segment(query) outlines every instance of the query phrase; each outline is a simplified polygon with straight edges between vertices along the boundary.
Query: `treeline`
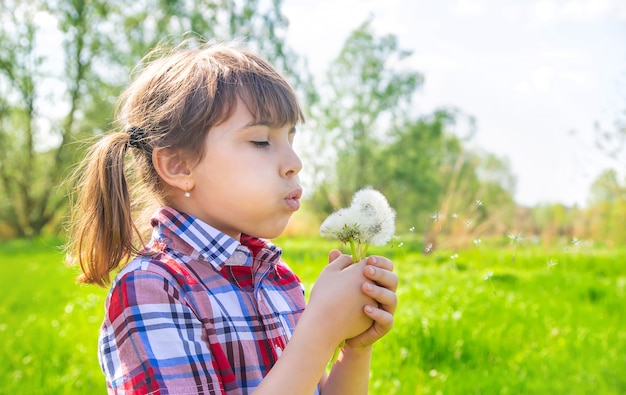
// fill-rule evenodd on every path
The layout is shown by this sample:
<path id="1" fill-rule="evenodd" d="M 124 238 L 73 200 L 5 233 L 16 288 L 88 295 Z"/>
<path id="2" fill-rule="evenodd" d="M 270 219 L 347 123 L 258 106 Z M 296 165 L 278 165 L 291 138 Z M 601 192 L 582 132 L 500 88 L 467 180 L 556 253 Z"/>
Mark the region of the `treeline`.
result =
<path id="1" fill-rule="evenodd" d="M 528 210 L 527 217 L 525 225 L 532 234 L 539 235 L 542 244 L 550 245 L 567 238 L 571 244 L 594 244 L 609 247 L 626 246 L 626 177 L 621 179 L 617 171 L 613 170 L 607 170 L 598 177 L 591 187 L 588 207 L 583 208 L 577 207 L 568 207 L 558 204 L 538 206 Z"/>
<path id="2" fill-rule="evenodd" d="M 87 141 L 112 128 L 111 121 L 116 97 L 143 56 L 157 44 L 166 41 L 176 44 L 184 38 L 192 41 L 241 39 L 281 68 L 299 92 L 308 114 L 307 121 L 298 134 L 298 147 L 307 167 L 302 176 L 308 191 L 307 206 L 319 220 L 336 208 L 347 205 L 354 191 L 368 185 L 383 191 L 398 211 L 398 232 L 414 232 L 423 236 L 427 246 L 445 238 L 460 243 L 509 232 L 522 232 L 549 238 L 598 238 L 623 243 L 626 232 L 620 224 L 611 225 L 617 215 L 624 219 L 626 183 L 615 182 L 622 195 L 609 198 L 600 197 L 587 210 L 554 206 L 527 209 L 517 207 L 513 199 L 515 180 L 505 159 L 468 148 L 475 127 L 472 117 L 455 108 L 443 108 L 428 114 L 420 113 L 412 101 L 423 82 L 423 75 L 406 65 L 411 53 L 400 48 L 395 35 L 376 35 L 369 20 L 355 28 L 323 78 L 315 80 L 307 68 L 305 60 L 286 44 L 289 23 L 281 11 L 282 1 L 262 2 L 258 0 L 184 1 L 141 0 L 130 3 L 117 0 L 33 0 L 28 2 L 4 1 L 0 6 L 0 238 L 32 237 L 45 233 L 62 234 L 71 183 L 64 182 L 73 164 L 81 158 Z"/>

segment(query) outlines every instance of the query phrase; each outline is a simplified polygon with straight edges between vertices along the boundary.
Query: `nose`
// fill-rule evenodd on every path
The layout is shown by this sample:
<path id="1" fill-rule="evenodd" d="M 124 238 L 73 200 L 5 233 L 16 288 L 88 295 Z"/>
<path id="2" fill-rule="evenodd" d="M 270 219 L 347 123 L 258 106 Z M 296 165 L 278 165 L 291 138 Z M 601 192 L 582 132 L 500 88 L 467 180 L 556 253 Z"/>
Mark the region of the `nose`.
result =
<path id="1" fill-rule="evenodd" d="M 281 174 L 285 177 L 291 178 L 296 176 L 301 170 L 303 165 L 301 160 L 290 144 L 286 149 L 282 166 L 281 170 Z"/>

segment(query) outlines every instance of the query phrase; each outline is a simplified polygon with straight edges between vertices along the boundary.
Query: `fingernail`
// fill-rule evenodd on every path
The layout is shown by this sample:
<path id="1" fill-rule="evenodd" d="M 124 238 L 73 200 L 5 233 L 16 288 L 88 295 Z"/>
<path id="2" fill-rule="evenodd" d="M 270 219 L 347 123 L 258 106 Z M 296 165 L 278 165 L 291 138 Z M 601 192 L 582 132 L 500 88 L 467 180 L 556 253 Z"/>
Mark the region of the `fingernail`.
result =
<path id="1" fill-rule="evenodd" d="M 376 269 L 373 267 L 369 266 L 368 269 L 369 274 L 374 275 L 376 273 Z"/>
<path id="2" fill-rule="evenodd" d="M 373 311 L 373 310 L 372 306 L 367 305 L 366 307 L 365 305 L 365 311 L 368 313 L 372 313 Z"/>
<path id="3" fill-rule="evenodd" d="M 377 262 L 377 258 L 375 256 L 371 256 L 370 259 L 370 263 L 372 264 L 376 264 Z"/>
<path id="4" fill-rule="evenodd" d="M 367 283 L 366 285 L 366 289 L 368 292 L 372 292 L 373 290 L 373 286 L 371 284 Z"/>

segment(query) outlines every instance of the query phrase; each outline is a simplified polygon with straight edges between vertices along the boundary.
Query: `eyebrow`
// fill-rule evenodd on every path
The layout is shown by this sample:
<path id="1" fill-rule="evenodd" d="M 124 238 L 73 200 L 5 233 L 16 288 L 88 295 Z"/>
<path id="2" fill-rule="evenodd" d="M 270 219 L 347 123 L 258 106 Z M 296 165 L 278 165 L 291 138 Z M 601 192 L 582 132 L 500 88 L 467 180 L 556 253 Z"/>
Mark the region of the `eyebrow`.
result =
<path id="1" fill-rule="evenodd" d="M 241 128 L 238 130 L 242 131 L 249 128 L 256 126 L 266 126 L 272 128 L 276 125 L 268 121 L 255 121 L 253 120 L 246 124 Z M 297 131 L 295 126 L 292 126 L 288 133 L 291 134 L 296 134 Z"/>

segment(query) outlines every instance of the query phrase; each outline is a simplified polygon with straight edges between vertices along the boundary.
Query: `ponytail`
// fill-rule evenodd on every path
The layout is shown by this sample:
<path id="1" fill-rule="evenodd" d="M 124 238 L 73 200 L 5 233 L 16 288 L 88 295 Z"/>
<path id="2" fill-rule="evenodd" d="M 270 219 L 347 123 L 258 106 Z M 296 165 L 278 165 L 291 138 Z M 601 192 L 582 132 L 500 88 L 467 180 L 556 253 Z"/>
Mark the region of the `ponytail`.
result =
<path id="1" fill-rule="evenodd" d="M 124 171 L 125 156 L 129 142 L 129 135 L 125 133 L 112 133 L 104 137 L 92 147 L 83 161 L 76 174 L 78 182 L 75 201 L 73 205 L 69 233 L 69 241 L 66 259 L 69 265 L 79 265 L 83 273 L 78 278 L 79 283 L 88 283 L 106 287 L 110 281 L 110 272 L 128 261 L 133 252 L 138 251 L 133 245 L 134 235 L 140 235 L 133 221 L 128 183 Z"/>

